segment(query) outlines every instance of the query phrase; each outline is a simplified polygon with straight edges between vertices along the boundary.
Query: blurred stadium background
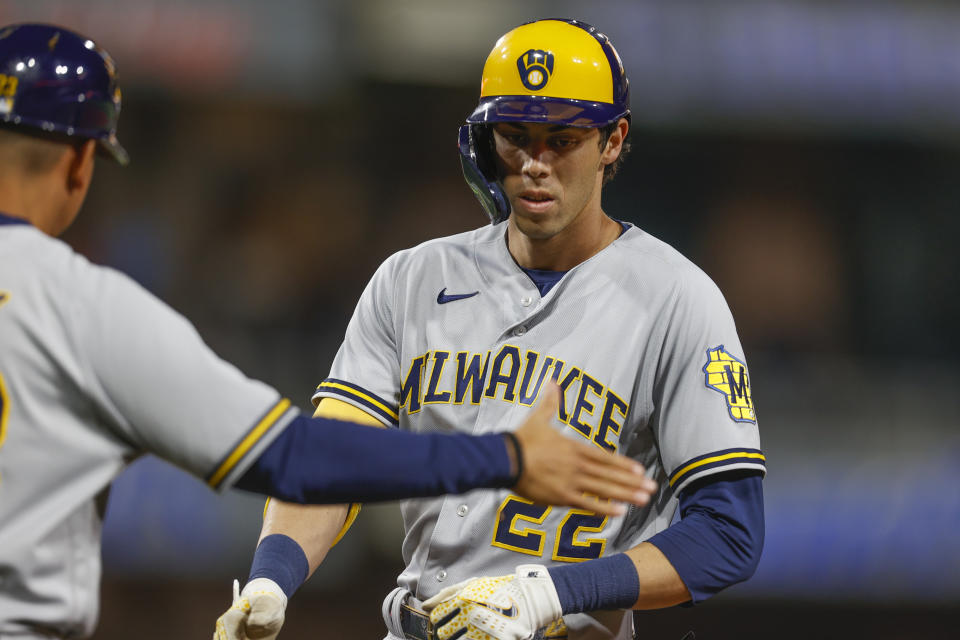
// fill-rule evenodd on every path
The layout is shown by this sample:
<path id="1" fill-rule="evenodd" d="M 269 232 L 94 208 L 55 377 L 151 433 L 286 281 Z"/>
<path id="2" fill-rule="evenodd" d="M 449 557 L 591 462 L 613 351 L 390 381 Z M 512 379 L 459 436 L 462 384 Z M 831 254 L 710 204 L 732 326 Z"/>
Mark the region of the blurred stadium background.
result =
<path id="1" fill-rule="evenodd" d="M 484 224 L 483 214 L 460 176 L 454 141 L 457 127 L 475 103 L 482 62 L 498 35 L 535 17 L 574 16 L 601 27 L 618 47 L 631 80 L 634 152 L 605 198 L 605 209 L 677 246 L 720 283 L 736 316 L 751 370 L 766 456 L 767 548 L 755 579 L 695 608 L 636 614 L 642 638 L 673 639 L 694 628 L 699 638 L 933 638 L 956 633 L 960 595 L 960 311 L 956 241 L 960 226 L 960 4 L 928 1 L 666 0 L 445 2 L 441 0 L 0 0 L 0 24 L 26 20 L 59 23 L 98 39 L 117 59 L 125 93 L 119 134 L 134 160 L 126 170 L 102 162 L 84 213 L 64 239 L 95 261 L 123 269 L 193 319 L 214 349 L 308 408 L 311 390 L 324 378 L 358 294 L 380 261 L 399 248 Z M 260 525 L 261 500 L 238 494 L 221 498 L 162 462 L 137 460 L 115 485 L 105 521 L 103 613 L 98 638 L 164 638 L 209 637 L 215 617 L 229 602 L 229 579 L 245 576 Z M 400 568 L 401 525 L 395 505 L 366 507 L 353 531 L 293 601 L 284 638 L 381 638 L 379 603 Z"/>

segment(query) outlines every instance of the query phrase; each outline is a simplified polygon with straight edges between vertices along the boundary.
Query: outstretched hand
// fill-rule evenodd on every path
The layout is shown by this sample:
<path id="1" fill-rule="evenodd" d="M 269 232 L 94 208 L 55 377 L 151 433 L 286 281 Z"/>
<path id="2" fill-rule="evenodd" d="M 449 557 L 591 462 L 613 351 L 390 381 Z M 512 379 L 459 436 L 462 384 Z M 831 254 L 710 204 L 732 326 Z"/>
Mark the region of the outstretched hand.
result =
<path id="1" fill-rule="evenodd" d="M 545 388 L 540 401 L 524 424 L 514 434 L 522 447 L 523 471 L 513 491 L 538 503 L 568 506 L 585 509 L 601 515 L 619 516 L 626 510 L 622 503 L 646 506 L 657 487 L 656 482 L 646 476 L 644 467 L 635 461 L 602 449 L 591 443 L 580 442 L 560 434 L 552 424 L 560 397 L 559 386 L 553 380 Z"/>

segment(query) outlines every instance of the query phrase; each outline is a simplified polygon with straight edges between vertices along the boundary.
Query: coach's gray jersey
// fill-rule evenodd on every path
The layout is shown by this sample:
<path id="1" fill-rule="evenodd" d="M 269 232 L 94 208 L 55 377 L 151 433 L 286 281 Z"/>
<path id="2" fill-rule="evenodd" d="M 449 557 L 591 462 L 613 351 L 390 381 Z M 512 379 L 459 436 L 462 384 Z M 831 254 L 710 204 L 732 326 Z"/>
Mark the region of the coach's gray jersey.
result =
<path id="1" fill-rule="evenodd" d="M 119 272 L 93 265 L 61 243 L 32 227 L 0 216 L 0 637 L 27 635 L 47 629 L 64 636 L 81 637 L 91 633 L 96 617 L 100 570 L 100 520 L 93 501 L 133 455 L 151 451 L 220 488 L 231 484 L 297 412 L 273 388 L 249 379 L 212 353 L 187 321 Z"/>
<path id="2" fill-rule="evenodd" d="M 647 508 L 631 508 L 624 517 L 604 518 L 581 510 L 535 505 L 504 490 L 476 490 L 465 495 L 405 501 L 402 506 L 406 535 L 402 550 L 406 566 L 398 583 L 425 600 L 443 587 L 474 576 L 511 574 L 517 564 L 576 562 L 626 550 L 669 526 L 677 506 L 677 492 L 694 479 L 730 469 L 764 469 L 746 365 L 730 312 L 714 282 L 672 248 L 633 226 L 604 250 L 568 272 L 544 298 L 508 252 L 503 224 L 432 241 L 390 257 L 378 270 L 361 297 L 328 379 L 321 383 L 314 397 L 336 397 L 368 411 L 385 423 L 414 431 L 457 429 L 477 433 L 515 429 L 523 422 L 548 376 L 559 380 L 564 393 L 555 424 L 565 434 L 638 459 L 660 483 L 659 493 Z M 628 615 L 594 613 L 611 632 L 586 616 L 566 616 L 572 638 L 603 637 L 630 638 Z"/>

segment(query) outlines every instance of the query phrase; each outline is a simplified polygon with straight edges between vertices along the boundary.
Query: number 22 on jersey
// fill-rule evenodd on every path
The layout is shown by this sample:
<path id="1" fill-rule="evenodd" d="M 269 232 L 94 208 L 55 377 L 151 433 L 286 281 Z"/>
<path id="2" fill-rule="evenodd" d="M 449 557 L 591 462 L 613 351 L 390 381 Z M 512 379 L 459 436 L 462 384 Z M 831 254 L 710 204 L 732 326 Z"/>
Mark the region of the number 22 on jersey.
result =
<path id="1" fill-rule="evenodd" d="M 492 545 L 513 551 L 538 556 L 543 555 L 547 532 L 541 526 L 553 507 L 539 504 L 517 496 L 508 495 L 498 509 Z M 578 562 L 601 557 L 606 546 L 606 538 L 581 538 L 583 534 L 598 533 L 606 526 L 607 517 L 579 509 L 570 509 L 555 529 L 553 551 L 551 557 L 555 561 Z"/>

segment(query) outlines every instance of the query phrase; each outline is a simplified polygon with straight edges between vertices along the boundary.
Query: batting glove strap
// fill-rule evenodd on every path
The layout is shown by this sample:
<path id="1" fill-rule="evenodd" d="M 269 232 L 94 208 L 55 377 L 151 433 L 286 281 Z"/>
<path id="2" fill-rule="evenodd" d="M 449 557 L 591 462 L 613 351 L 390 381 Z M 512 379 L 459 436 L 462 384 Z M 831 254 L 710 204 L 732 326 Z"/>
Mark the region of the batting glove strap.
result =
<path id="1" fill-rule="evenodd" d="M 526 609 L 531 622 L 534 626 L 534 630 L 550 623 L 561 617 L 563 613 L 558 595 L 554 584 L 546 567 L 542 565 L 528 564 L 516 567 L 515 579 L 500 589 L 513 595 L 512 591 L 516 590 L 523 599 L 522 607 Z"/>
<path id="2" fill-rule="evenodd" d="M 288 599 L 281 587 L 275 582 L 268 578 L 257 578 L 248 582 L 240 593 L 240 597 L 249 600 L 262 597 L 270 597 L 274 598 L 278 601 L 280 610 L 284 612 L 287 605 Z"/>

